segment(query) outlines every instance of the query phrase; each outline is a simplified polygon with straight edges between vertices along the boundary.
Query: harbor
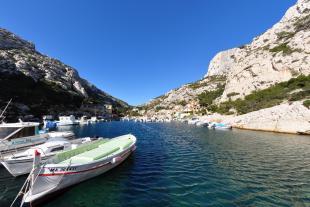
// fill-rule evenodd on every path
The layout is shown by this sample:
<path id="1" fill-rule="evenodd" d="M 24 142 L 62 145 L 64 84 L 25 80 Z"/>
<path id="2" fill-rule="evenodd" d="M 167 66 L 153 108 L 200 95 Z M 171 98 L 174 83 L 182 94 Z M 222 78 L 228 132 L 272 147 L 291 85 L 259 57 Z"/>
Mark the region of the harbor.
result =
<path id="1" fill-rule="evenodd" d="M 1 3 L 0 22 L 0 207 L 201 207 L 310 207 L 310 0 L 252 1 L 203 0 L 185 1 L 180 0 L 90 1 L 5 1 Z"/>
<path id="2" fill-rule="evenodd" d="M 244 206 L 249 204 L 257 206 L 283 206 L 306 205 L 308 201 L 309 186 L 308 177 L 309 166 L 304 164 L 309 162 L 309 140 L 307 136 L 289 135 L 275 133 L 248 131 L 235 129 L 231 131 L 221 130 L 214 130 L 204 127 L 197 127 L 183 123 L 173 122 L 169 123 L 137 122 L 125 122 L 113 121 L 111 122 L 101 122 L 85 125 L 73 125 L 63 129 L 72 131 L 78 137 L 100 137 L 111 138 L 130 133 L 137 137 L 137 149 L 128 159 L 119 166 L 106 173 L 70 188 L 52 198 L 41 206 L 65 206 L 69 204 L 73 206 L 120 206 L 124 205 L 137 206 L 148 204 L 154 206 L 204 205 L 207 203 L 212 206 L 220 205 L 225 206 L 239 205 Z M 23 176 L 15 178 L 8 173 L 5 168 L 1 167 L 0 185 L 2 190 L 0 202 L 0 206 L 9 206 L 24 182 L 27 176 Z"/>

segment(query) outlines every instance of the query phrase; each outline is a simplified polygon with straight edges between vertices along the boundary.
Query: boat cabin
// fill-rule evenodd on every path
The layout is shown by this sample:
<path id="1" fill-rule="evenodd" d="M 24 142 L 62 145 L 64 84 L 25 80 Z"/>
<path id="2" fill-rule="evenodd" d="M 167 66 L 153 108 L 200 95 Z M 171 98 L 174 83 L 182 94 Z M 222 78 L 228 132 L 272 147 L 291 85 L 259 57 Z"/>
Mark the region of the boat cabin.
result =
<path id="1" fill-rule="evenodd" d="M 67 121 L 71 122 L 75 122 L 76 120 L 75 121 L 75 116 L 71 115 L 69 116 L 59 116 L 59 121 L 62 122 L 69 122 Z"/>
<path id="2" fill-rule="evenodd" d="M 8 140 L 25 137 L 34 136 L 38 134 L 39 134 L 39 123 L 35 122 L 21 122 L 17 123 L 4 123 L 0 124 L 0 139 L 7 140 Z"/>
<path id="3" fill-rule="evenodd" d="M 40 145 L 35 146 L 21 153 L 14 154 L 12 157 L 14 159 L 19 159 L 27 157 L 31 157 L 33 156 L 35 151 L 38 151 L 42 156 L 46 156 L 48 154 L 52 153 L 56 153 L 62 151 L 71 149 L 71 143 L 65 140 L 60 140 L 58 141 L 50 141 Z"/>

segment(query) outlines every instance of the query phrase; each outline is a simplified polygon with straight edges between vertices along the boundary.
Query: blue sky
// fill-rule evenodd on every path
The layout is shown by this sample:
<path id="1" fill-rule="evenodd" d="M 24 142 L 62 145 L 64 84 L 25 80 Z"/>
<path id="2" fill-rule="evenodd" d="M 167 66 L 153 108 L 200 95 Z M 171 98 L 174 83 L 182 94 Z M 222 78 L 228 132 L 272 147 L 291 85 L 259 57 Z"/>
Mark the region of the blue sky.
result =
<path id="1" fill-rule="evenodd" d="M 39 1 L 1 0 L 0 17 L 0 26 L 7 29 L 36 44 L 36 48 L 42 53 L 58 59 L 78 70 L 79 74 L 103 90 L 133 105 L 140 104 L 145 102 L 183 84 L 201 79 L 207 71 L 208 63 L 217 52 L 247 43 L 270 27 L 280 19 L 288 8 L 294 4 L 297 0 L 154 0 L 49 0 Z"/>

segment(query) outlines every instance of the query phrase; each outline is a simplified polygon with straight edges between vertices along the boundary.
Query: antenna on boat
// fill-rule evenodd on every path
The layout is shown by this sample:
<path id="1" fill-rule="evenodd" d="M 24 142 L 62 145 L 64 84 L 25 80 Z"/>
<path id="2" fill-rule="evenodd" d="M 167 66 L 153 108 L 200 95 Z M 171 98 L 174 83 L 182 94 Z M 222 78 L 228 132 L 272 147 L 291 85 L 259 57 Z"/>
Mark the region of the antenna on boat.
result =
<path id="1" fill-rule="evenodd" d="M 12 100 L 12 97 L 9 101 L 0 115 L 0 120 L 1 118 L 0 123 L 2 123 L 5 118 L 4 116 L 3 116 L 6 111 Z"/>

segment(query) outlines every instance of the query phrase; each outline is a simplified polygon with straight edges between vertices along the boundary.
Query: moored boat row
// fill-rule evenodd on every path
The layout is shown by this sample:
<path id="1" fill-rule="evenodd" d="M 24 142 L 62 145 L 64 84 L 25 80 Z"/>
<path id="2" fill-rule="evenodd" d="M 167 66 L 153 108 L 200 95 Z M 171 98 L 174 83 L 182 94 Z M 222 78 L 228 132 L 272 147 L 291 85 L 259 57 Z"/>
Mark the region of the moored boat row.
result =
<path id="1" fill-rule="evenodd" d="M 124 161 L 136 148 L 136 137 L 130 134 L 114 138 L 109 140 L 103 139 L 96 140 L 79 146 L 73 149 L 61 152 L 54 155 L 53 157 L 42 162 L 43 158 L 42 151 L 34 150 L 33 167 L 31 172 L 20 192 L 19 195 L 23 195 L 22 204 L 27 203 L 31 205 L 35 202 L 38 202 L 47 196 L 68 187 L 79 183 L 83 181 L 99 175 L 115 167 Z"/>
<path id="2" fill-rule="evenodd" d="M 57 154 L 57 153 L 77 148 L 80 145 L 91 142 L 96 138 L 92 139 L 88 137 L 86 138 L 82 138 L 78 139 L 68 140 L 62 137 L 58 138 L 52 138 L 48 140 L 44 143 L 39 145 L 34 146 L 22 152 L 14 153 L 13 152 L 6 156 L 2 157 L 1 163 L 8 171 L 12 175 L 16 177 L 21 175 L 28 174 L 32 170 L 32 166 L 34 155 L 34 151 L 37 151 L 42 154 L 42 161 L 45 161 Z"/>
<path id="3" fill-rule="evenodd" d="M 181 122 L 200 127 L 207 127 L 211 129 L 221 129 L 223 130 L 232 129 L 232 126 L 228 123 L 221 122 L 217 121 L 213 121 L 206 119 L 202 119 L 198 117 L 188 118 L 178 119 L 164 118 L 160 119 L 156 118 L 138 117 L 134 118 L 125 117 L 120 120 L 124 121 L 143 122 L 145 123 L 150 122 Z"/>

